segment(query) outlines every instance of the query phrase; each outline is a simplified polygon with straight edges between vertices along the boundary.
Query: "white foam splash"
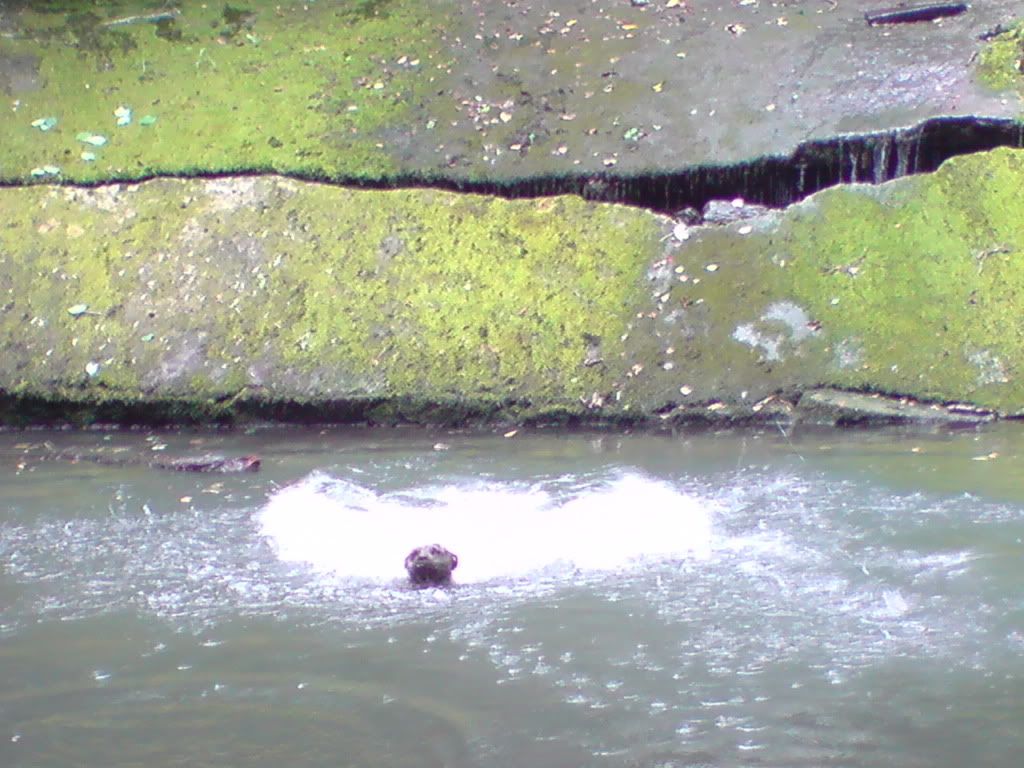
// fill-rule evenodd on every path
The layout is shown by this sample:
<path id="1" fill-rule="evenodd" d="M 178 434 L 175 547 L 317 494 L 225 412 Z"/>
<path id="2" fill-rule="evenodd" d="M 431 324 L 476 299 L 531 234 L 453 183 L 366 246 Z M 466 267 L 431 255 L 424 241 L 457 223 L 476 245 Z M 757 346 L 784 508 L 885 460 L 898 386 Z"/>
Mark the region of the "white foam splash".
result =
<path id="1" fill-rule="evenodd" d="M 520 576 L 559 566 L 594 571 L 620 569 L 638 561 L 676 557 L 709 557 L 711 544 L 711 519 L 707 506 L 666 483 L 631 473 L 580 490 L 565 500 L 541 488 L 492 483 L 452 484 L 397 493 L 380 493 L 357 484 L 316 473 L 275 493 L 260 513 L 261 533 L 269 540 L 282 560 L 306 563 L 319 572 L 363 580 L 388 581 L 404 577 L 403 558 L 413 547 L 437 541 L 460 557 L 456 581 L 465 583 Z"/>

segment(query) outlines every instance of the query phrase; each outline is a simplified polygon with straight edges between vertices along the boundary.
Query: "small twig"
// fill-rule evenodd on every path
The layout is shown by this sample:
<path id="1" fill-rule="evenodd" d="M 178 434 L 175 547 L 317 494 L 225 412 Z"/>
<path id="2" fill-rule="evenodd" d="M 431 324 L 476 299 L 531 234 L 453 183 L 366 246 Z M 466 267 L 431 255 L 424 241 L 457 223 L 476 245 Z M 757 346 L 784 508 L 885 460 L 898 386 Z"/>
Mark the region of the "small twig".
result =
<path id="1" fill-rule="evenodd" d="M 200 66 L 204 61 L 208 64 L 213 68 L 216 69 L 216 66 L 212 59 L 209 58 L 206 53 L 206 48 L 201 48 L 195 62 L 195 68 L 198 70 Z"/>
<path id="2" fill-rule="evenodd" d="M 950 3 L 932 3 L 904 6 L 873 11 L 865 13 L 865 19 L 869 25 L 912 23 L 930 21 L 940 18 L 959 15 L 967 11 L 968 7 L 967 3 L 954 2 Z"/>
<path id="3" fill-rule="evenodd" d="M 169 10 L 156 12 L 149 14 L 132 15 L 113 19 L 101 23 L 97 26 L 110 28 L 111 27 L 124 26 L 139 23 L 158 23 L 162 21 L 168 21 L 173 19 L 180 15 L 179 9 L 171 9 Z"/>
<path id="4" fill-rule="evenodd" d="M 978 271 L 980 275 L 983 268 L 984 261 L 989 257 L 998 254 L 1007 254 L 1011 252 L 1010 248 L 1004 245 L 1001 245 L 979 251 L 974 254 L 974 256 L 978 263 Z"/>
<path id="5" fill-rule="evenodd" d="M 863 254 L 858 258 L 849 264 L 841 264 L 822 269 L 823 274 L 830 275 L 834 275 L 844 273 L 852 277 L 856 276 L 859 272 L 862 264 L 866 260 L 867 254 Z"/>
<path id="6" fill-rule="evenodd" d="M 773 420 L 775 425 L 786 441 L 789 446 L 801 461 L 802 462 L 806 463 L 806 459 L 796 448 L 792 442 L 788 433 L 783 428 L 777 417 Z"/>

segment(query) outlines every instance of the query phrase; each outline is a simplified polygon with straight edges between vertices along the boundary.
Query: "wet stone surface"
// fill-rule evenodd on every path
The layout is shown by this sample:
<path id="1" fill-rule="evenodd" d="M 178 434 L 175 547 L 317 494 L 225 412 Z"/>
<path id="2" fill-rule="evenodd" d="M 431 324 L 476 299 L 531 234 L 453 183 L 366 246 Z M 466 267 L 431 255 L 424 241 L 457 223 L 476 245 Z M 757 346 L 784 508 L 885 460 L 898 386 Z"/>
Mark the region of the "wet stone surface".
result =
<path id="1" fill-rule="evenodd" d="M 1 200 L 8 223 L 0 248 L 0 335 L 12 338 L 0 385 L 17 397 L 137 405 L 157 399 L 187 404 L 188 418 L 231 417 L 238 403 L 271 412 L 282 402 L 313 409 L 333 404 L 348 418 L 385 421 L 482 418 L 630 423 L 650 418 L 743 419 L 791 413 L 802 392 L 820 386 L 894 393 L 937 402 L 968 400 L 1004 413 L 1018 413 L 1017 341 L 1001 331 L 1018 313 L 1011 257 L 1019 248 L 1019 160 L 1010 151 L 880 187 L 855 184 L 782 211 L 773 210 L 837 182 L 880 182 L 939 167 L 950 144 L 965 152 L 1024 143 L 1013 83 L 1000 92 L 982 87 L 975 62 L 989 32 L 1011 22 L 1019 4 L 998 0 L 928 23 L 871 26 L 853 0 L 744 1 L 713 6 L 689 2 L 394 2 L 366 5 L 364 17 L 313 4 L 229 19 L 207 8 L 183 7 L 172 22 L 183 36 L 177 43 L 127 16 L 42 33 L 26 24 L 0 27 L 20 48 L 0 61 L 0 86 L 27 93 L 0 168 L 20 179 L 93 182 L 194 171 L 278 169 L 284 176 L 218 177 L 197 182 L 161 178 L 141 185 L 14 189 Z M 303 183 L 288 175 L 379 184 L 429 178 L 447 189 L 364 192 Z M 191 93 L 148 123 L 122 124 L 160 93 Z M 372 53 L 338 54 L 338 39 L 369 30 Z M 67 106 L 54 85 L 78 79 L 87 98 Z M 396 44 L 399 19 L 423 34 Z M 238 131 L 212 130 L 231 112 Z M 124 50 L 103 43 L 114 28 Z"/>
<path id="2" fill-rule="evenodd" d="M 38 57 L 28 54 L 0 54 L 0 91 L 7 95 L 15 95 L 36 90 L 40 87 L 39 61 Z"/>
<path id="3" fill-rule="evenodd" d="M 603 3 L 463 3 L 456 15 L 464 24 L 446 39 L 454 57 L 446 87 L 425 108 L 437 139 L 409 146 L 402 163 L 414 167 L 438 167 L 456 175 L 497 177 L 590 170 L 610 173 L 732 163 L 765 155 L 789 154 L 801 142 L 844 134 L 874 132 L 909 126 L 937 116 L 1014 117 L 1020 109 L 1017 99 L 990 92 L 975 82 L 971 64 L 985 32 L 1011 20 L 1020 7 L 1012 2 L 975 3 L 966 14 L 925 23 L 875 26 L 866 23 L 864 2 L 797 1 L 781 3 Z"/>
<path id="4" fill-rule="evenodd" d="M 1020 113 L 1018 72 L 997 72 L 998 90 L 983 85 L 986 48 L 996 30 L 1009 29 L 1021 7 L 1010 0 L 976 3 L 961 14 L 920 23 L 869 25 L 860 0 L 804 0 L 703 3 L 681 0 L 584 2 L 573 0 L 492 2 L 481 0 L 394 0 L 384 3 L 268 7 L 261 3 L 220 12 L 209 6 L 185 6 L 156 27 L 152 8 L 127 2 L 104 14 L 40 12 L 22 9 L 0 16 L 0 32 L 14 52 L 0 59 L 0 85 L 9 93 L 37 84 L 36 68 L 63 86 L 43 85 L 37 98 L 24 101 L 6 129 L 16 134 L 32 119 L 60 111 L 70 135 L 109 122 L 109 112 L 125 105 L 151 105 L 157 132 L 125 132 L 83 165 L 57 164 L 58 149 L 31 133 L 0 152 L 0 170 L 21 179 L 33 167 L 57 165 L 64 180 L 138 179 L 137 174 L 272 169 L 318 179 L 429 178 L 450 186 L 471 181 L 501 183 L 575 177 L 578 189 L 536 187 L 528 196 L 574 191 L 594 200 L 630 200 L 629 183 L 645 174 L 701 169 L 711 175 L 766 157 L 781 159 L 818 142 L 903 130 L 940 118 L 1015 119 Z M 871 168 L 839 147 L 836 152 L 851 181 L 880 178 Z M 875 166 L 889 158 L 893 173 L 901 166 L 895 148 L 868 146 Z M 680 202 L 700 206 L 713 197 L 734 198 L 748 184 L 731 179 L 732 191 Z M 40 60 L 25 74 L 25 54 Z M 150 140 L 167 126 L 162 147 Z M 224 132 L 225 119 L 238 130 Z"/>

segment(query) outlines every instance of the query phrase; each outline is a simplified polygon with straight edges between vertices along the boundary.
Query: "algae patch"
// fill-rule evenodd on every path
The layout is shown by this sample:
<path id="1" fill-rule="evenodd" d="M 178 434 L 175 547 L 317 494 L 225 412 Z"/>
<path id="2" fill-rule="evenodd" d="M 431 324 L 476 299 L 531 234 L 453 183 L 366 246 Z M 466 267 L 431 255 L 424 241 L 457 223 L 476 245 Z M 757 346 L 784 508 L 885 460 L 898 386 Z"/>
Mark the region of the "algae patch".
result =
<path id="1" fill-rule="evenodd" d="M 821 193 L 791 212 L 771 245 L 784 247 L 792 275 L 792 297 L 813 314 L 842 363 L 827 380 L 834 385 L 910 394 L 940 401 L 963 399 L 1007 411 L 1017 411 L 1024 396 L 1024 385 L 1006 361 L 1021 360 L 1024 344 L 1017 322 L 1024 282 L 1018 263 L 1024 251 L 1024 227 L 1017 191 L 1024 175 L 1024 152 L 1002 149 L 987 154 L 950 160 L 933 175 L 915 177 L 877 187 L 838 188 Z"/>
<path id="2" fill-rule="evenodd" d="M 1005 413 L 1020 412 L 1024 391 L 1018 368 L 1024 349 L 1019 320 L 1024 289 L 1024 224 L 1018 192 L 1024 180 L 1024 151 L 1003 149 L 948 161 L 934 174 L 826 190 L 787 210 L 728 225 L 689 227 L 687 240 L 674 237 L 676 221 L 638 209 L 565 197 L 518 201 L 429 190 L 359 191 L 268 176 L 193 180 L 172 179 L 88 188 L 38 186 L 0 189 L 0 343 L 0 388 L 23 401 L 110 404 L 137 411 L 147 403 L 181 403 L 207 419 L 239 413 L 292 414 L 341 413 L 347 418 L 462 420 L 483 414 L 509 419 L 682 420 L 750 417 L 816 388 L 854 389 L 945 402 L 970 402 Z"/>
<path id="3" fill-rule="evenodd" d="M 978 77 L 986 86 L 998 91 L 1013 90 L 1024 91 L 1024 21 L 1019 21 L 991 39 L 979 54 L 977 64 Z"/>
<path id="4" fill-rule="evenodd" d="M 175 398 L 202 405 L 242 398 L 255 401 L 450 403 L 486 412 L 514 402 L 523 412 L 572 408 L 621 365 L 621 331 L 640 298 L 647 254 L 661 247 L 655 218 L 634 209 L 588 203 L 576 198 L 515 202 L 431 191 L 361 192 L 267 177 L 226 180 L 159 180 L 143 184 L 82 189 L 33 188 L 0 190 L 0 210 L 9 224 L 0 234 L 0 332 L 10 352 L 0 364 L 0 388 L 26 397 L 127 403 Z M 596 338 L 607 364 L 586 364 Z"/>
<path id="5" fill-rule="evenodd" d="M 20 9 L 18 37 L 3 43 L 12 50 L 0 57 L 0 87 L 5 86 L 4 70 L 15 72 L 6 79 L 16 84 L 17 62 L 34 64 L 33 87 L 19 88 L 13 107 L 0 113 L 0 130 L 6 138 L 0 150 L 0 179 L 24 183 L 33 167 L 60 166 L 65 180 L 89 183 L 137 179 L 159 174 L 219 173 L 243 170 L 277 171 L 317 178 L 376 177 L 395 171 L 394 148 L 384 134 L 386 129 L 412 123 L 408 117 L 432 87 L 431 70 L 441 54 L 431 31 L 447 19 L 432 2 L 393 0 L 386 3 L 318 3 L 292 7 L 258 3 L 251 10 L 213 4 L 189 4 L 159 24 L 115 22 L 154 15 L 144 4 L 119 3 L 116 16 L 104 17 L 96 8 L 68 15 Z M 81 133 L 106 136 L 106 145 L 83 158 L 74 137 Z M 41 114 L 57 121 L 45 134 L 31 125 Z"/>

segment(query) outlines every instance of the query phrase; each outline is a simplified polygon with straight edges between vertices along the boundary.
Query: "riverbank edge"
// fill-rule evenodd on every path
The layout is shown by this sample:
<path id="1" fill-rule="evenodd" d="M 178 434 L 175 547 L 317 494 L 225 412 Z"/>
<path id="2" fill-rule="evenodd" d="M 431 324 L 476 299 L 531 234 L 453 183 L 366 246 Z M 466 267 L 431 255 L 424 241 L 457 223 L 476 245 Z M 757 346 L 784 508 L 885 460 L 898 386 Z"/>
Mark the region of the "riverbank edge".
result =
<path id="1" fill-rule="evenodd" d="M 966 403 L 928 403 L 907 397 L 829 389 L 819 389 L 773 397 L 767 403 L 751 406 L 725 405 L 719 401 L 674 409 L 662 414 L 611 417 L 566 409 L 540 412 L 509 405 L 421 402 L 408 401 L 305 403 L 238 400 L 229 404 L 185 400 L 131 403 L 111 402 L 56 401 L 0 394 L 0 430 L 75 429 L 99 431 L 190 428 L 255 429 L 278 426 L 396 428 L 400 427 L 506 431 L 512 435 L 521 428 L 646 432 L 697 431 L 704 429 L 787 429 L 805 427 L 864 428 L 902 426 L 932 430 L 973 428 L 1006 420 L 1020 420 Z"/>

